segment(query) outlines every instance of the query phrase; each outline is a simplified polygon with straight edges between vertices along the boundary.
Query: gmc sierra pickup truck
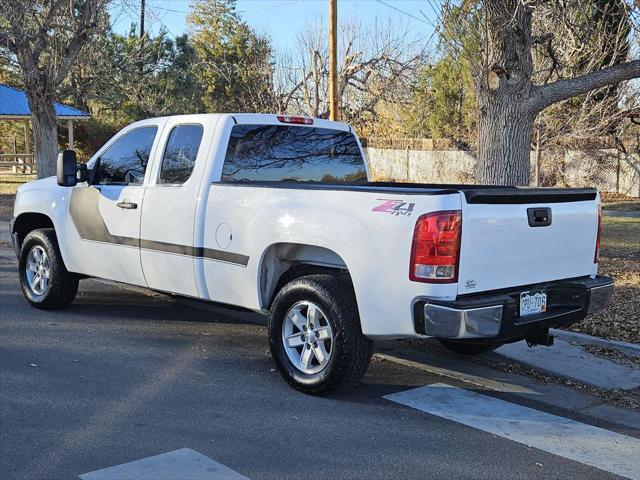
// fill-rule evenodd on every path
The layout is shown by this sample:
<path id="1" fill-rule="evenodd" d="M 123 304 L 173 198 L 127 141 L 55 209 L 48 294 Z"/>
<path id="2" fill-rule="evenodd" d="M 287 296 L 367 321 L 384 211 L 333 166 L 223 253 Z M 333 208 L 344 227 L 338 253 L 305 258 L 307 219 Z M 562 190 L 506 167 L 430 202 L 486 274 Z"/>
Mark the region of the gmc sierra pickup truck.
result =
<path id="1" fill-rule="evenodd" d="M 206 114 L 149 119 L 131 124 L 118 133 L 84 165 L 77 164 L 73 150 L 60 153 L 57 176 L 28 183 L 18 190 L 11 233 L 19 263 L 20 284 L 27 302 L 42 310 L 64 307 L 73 301 L 81 278 L 97 277 L 269 314 L 269 347 L 279 371 L 292 386 L 304 392 L 318 394 L 357 383 L 368 368 L 374 339 L 435 337 L 457 353 L 476 354 L 509 342 L 525 340 L 531 345 L 552 343 L 548 328 L 569 325 L 606 306 L 613 292 L 613 280 L 597 275 L 600 231 L 599 193 L 592 189 L 551 189 L 449 185 L 390 184 L 368 181 L 366 165 L 358 138 L 347 124 L 302 117 L 248 114 Z"/>

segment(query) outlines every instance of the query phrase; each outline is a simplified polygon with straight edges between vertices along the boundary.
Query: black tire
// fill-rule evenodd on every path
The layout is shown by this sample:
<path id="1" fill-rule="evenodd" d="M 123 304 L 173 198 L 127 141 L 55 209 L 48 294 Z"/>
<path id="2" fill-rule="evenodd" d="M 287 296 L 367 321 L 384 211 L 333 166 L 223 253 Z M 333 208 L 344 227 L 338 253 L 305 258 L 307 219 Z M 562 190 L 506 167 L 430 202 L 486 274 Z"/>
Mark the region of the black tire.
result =
<path id="1" fill-rule="evenodd" d="M 60 253 L 56 235 L 53 228 L 33 230 L 27 235 L 22 244 L 19 262 L 19 275 L 22 292 L 28 303 L 37 308 L 47 310 L 63 308 L 70 304 L 76 296 L 79 281 L 77 276 L 67 271 Z M 34 291 L 29 284 L 27 277 L 27 260 L 29 253 L 36 246 L 42 247 L 47 255 L 49 262 L 49 279 L 48 286 L 44 292 L 39 294 Z"/>
<path id="2" fill-rule="evenodd" d="M 445 347 L 454 352 L 463 355 L 476 355 L 492 351 L 500 347 L 503 344 L 489 344 L 469 342 L 457 341 L 454 340 L 438 339 Z"/>
<path id="3" fill-rule="evenodd" d="M 291 386 L 304 393 L 318 395 L 357 385 L 369 366 L 372 354 L 372 341 L 362 334 L 356 301 L 352 286 L 349 282 L 339 277 L 325 274 L 316 274 L 297 278 L 282 287 L 272 304 L 268 327 L 271 352 L 280 373 Z M 333 331 L 333 335 L 328 363 L 323 369 L 316 373 L 306 373 L 296 367 L 289 358 L 285 350 L 282 333 L 285 317 L 292 307 L 301 302 L 312 302 L 322 310 Z"/>

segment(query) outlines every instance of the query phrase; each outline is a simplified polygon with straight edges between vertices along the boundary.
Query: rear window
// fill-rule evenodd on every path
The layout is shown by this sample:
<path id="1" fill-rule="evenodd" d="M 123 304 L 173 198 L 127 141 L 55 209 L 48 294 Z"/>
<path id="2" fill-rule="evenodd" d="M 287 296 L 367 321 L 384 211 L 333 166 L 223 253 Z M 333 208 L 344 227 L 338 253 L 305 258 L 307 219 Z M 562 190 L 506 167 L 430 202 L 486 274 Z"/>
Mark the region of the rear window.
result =
<path id="1" fill-rule="evenodd" d="M 235 125 L 232 130 L 223 168 L 222 182 L 273 181 L 284 181 L 340 183 L 363 183 L 367 181 L 364 161 L 355 137 L 352 133 L 323 128 L 261 125 Z"/>
<path id="2" fill-rule="evenodd" d="M 165 150 L 158 183 L 163 184 L 182 184 L 189 178 L 194 167 L 203 133 L 203 127 L 200 125 L 178 125 L 174 127 L 170 133 Z"/>

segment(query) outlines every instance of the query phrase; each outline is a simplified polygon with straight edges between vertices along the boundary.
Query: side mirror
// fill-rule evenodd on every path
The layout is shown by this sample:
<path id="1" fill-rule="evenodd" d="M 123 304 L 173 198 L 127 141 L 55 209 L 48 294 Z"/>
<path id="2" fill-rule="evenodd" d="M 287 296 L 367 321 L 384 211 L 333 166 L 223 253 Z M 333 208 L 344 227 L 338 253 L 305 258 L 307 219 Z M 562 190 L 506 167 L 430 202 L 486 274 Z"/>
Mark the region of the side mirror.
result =
<path id="1" fill-rule="evenodd" d="M 87 181 L 89 185 L 93 185 L 98 183 L 99 182 L 101 158 L 99 156 L 94 163 L 92 168 L 87 172 Z"/>
<path id="2" fill-rule="evenodd" d="M 86 164 L 78 164 L 77 167 L 77 181 L 80 182 L 87 182 L 89 177 L 89 172 L 87 167 Z"/>
<path id="3" fill-rule="evenodd" d="M 77 170 L 77 157 L 75 151 L 71 150 L 64 150 L 58 154 L 57 165 L 57 182 L 59 186 L 72 187 L 77 184 L 77 178 L 76 174 Z"/>

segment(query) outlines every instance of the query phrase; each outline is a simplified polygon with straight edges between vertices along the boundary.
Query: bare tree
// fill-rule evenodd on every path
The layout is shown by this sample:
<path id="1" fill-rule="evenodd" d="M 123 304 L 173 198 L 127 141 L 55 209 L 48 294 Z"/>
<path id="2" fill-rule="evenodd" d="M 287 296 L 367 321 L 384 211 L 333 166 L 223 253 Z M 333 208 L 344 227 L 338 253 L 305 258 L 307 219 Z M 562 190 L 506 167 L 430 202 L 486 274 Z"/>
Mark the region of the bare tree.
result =
<path id="1" fill-rule="evenodd" d="M 34 139 L 34 146 L 38 175 L 42 177 L 54 175 L 57 150 L 57 132 L 56 115 L 54 107 L 57 91 L 98 23 L 99 16 L 104 13 L 105 0 L 43 0 L 39 1 L 5 0 L 0 11 L 0 49 L 19 67 L 30 107 Z"/>
<path id="2" fill-rule="evenodd" d="M 583 0 L 568 0 L 561 2 L 549 2 L 542 0 L 486 0 L 455 2 L 447 0 L 439 11 L 434 2 L 430 2 L 436 11 L 443 12 L 457 11 L 462 20 L 459 31 L 444 27 L 445 39 L 455 45 L 467 56 L 472 65 L 478 100 L 478 147 L 477 180 L 482 183 L 528 185 L 531 141 L 533 128 L 539 114 L 550 106 L 577 96 L 588 94 L 640 76 L 640 61 L 630 55 L 613 55 L 605 62 L 584 57 L 573 70 L 565 68 L 567 54 L 576 58 L 576 52 L 568 43 L 564 34 L 559 38 L 543 27 L 550 25 L 539 19 L 545 16 L 552 22 L 562 22 L 574 37 L 574 48 L 589 46 L 592 53 L 594 44 L 607 38 L 600 5 L 618 3 L 631 22 L 630 27 L 636 28 L 634 4 L 622 0 L 598 2 Z M 593 12 L 592 17 L 579 26 L 575 21 L 575 13 L 581 10 Z M 535 51 L 544 51 L 546 59 L 541 69 L 536 70 Z M 459 32 L 473 30 L 474 42 L 462 42 Z"/>
<path id="3" fill-rule="evenodd" d="M 360 125 L 369 117 L 374 117 L 379 106 L 384 103 L 410 99 L 410 87 L 426 56 L 426 47 L 419 37 L 413 37 L 408 29 L 397 29 L 391 25 L 378 22 L 372 28 L 365 30 L 359 22 L 344 22 L 340 26 L 338 57 L 338 96 L 342 120 Z M 328 93 L 328 59 L 326 29 L 322 21 L 308 25 L 300 34 L 295 52 L 282 53 L 276 62 L 275 82 L 281 111 L 299 113 L 326 118 L 329 112 Z"/>

